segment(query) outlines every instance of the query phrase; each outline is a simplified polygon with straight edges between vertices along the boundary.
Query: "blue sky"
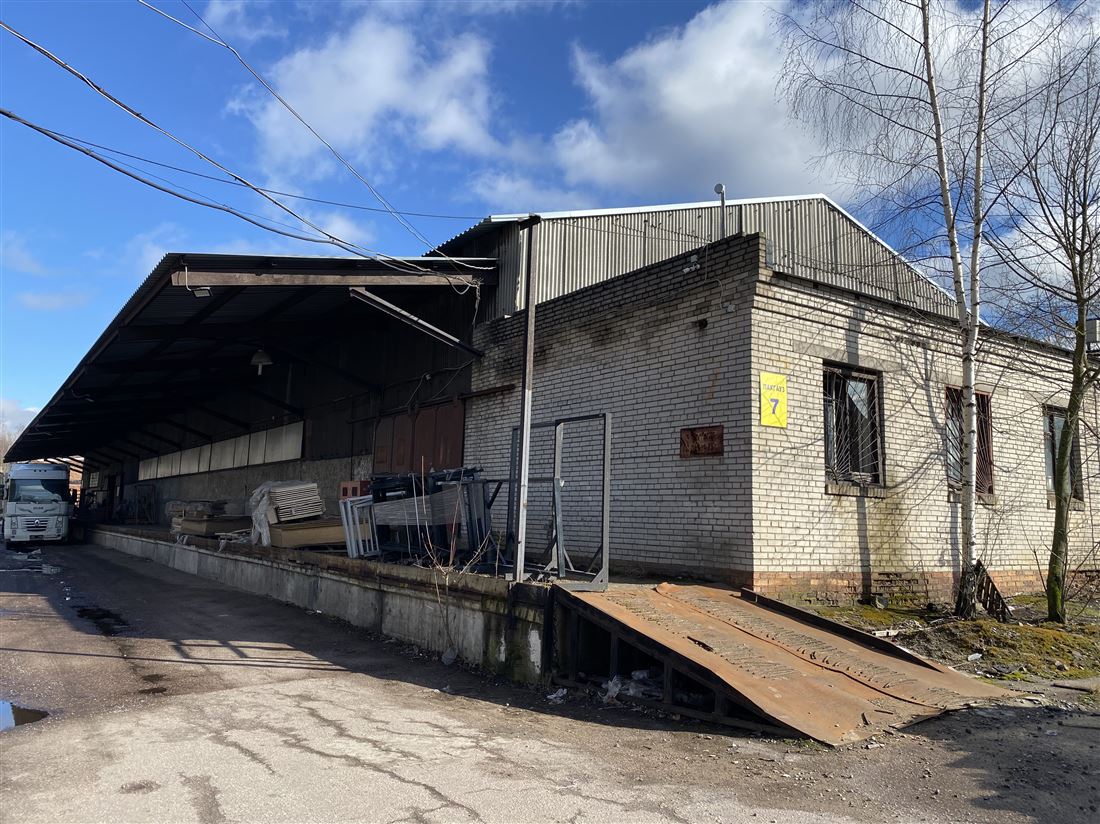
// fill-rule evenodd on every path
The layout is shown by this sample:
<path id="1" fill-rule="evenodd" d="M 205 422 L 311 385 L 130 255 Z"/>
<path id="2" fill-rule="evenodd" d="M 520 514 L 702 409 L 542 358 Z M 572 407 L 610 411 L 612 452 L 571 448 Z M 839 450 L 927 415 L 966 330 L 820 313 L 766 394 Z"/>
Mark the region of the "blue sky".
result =
<path id="1" fill-rule="evenodd" d="M 444 241 L 482 214 L 706 200 L 719 179 L 734 198 L 830 191 L 807 166 L 814 149 L 774 100 L 779 60 L 769 9 L 777 3 L 614 2 L 470 3 L 238 2 L 191 0 L 191 4 L 399 209 L 466 217 L 411 219 L 429 241 Z M 18 426 L 45 403 L 164 252 L 174 251 L 344 254 L 336 249 L 284 239 L 232 218 L 155 192 L 6 119 L 0 122 L 1 353 L 0 408 L 5 425 Z M 4 2 L 0 17 L 147 116 L 256 184 L 337 201 L 377 206 L 369 193 L 262 89 L 231 54 L 134 2 Z M 218 172 L 114 106 L 5 32 L 0 32 L 0 106 L 45 127 L 123 151 L 206 173 Z M 333 234 L 390 254 L 419 255 L 425 246 L 387 215 L 290 201 Z M 259 198 L 236 187 L 146 166 L 142 169 L 268 219 L 289 220 Z M 168 13 L 201 28 L 187 6 L 178 0 L 148 0 Z"/>

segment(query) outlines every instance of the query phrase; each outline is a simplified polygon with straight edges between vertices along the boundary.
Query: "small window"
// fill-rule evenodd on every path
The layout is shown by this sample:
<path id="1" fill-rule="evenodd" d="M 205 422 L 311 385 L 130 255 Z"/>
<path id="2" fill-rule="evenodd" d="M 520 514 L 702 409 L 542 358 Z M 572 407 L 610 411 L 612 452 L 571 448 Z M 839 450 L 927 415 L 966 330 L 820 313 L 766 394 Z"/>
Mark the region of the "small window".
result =
<path id="1" fill-rule="evenodd" d="M 859 372 L 843 367 L 825 366 L 823 382 L 825 463 L 826 475 L 830 481 L 863 484 L 878 484 L 882 482 L 881 453 L 881 427 L 879 396 L 879 375 Z"/>
<path id="2" fill-rule="evenodd" d="M 962 483 L 963 423 L 963 392 L 960 388 L 948 387 L 946 391 L 946 459 L 948 484 L 953 489 L 961 489 Z M 976 490 L 978 494 L 992 495 L 994 491 L 993 483 L 992 436 L 990 395 L 975 391 L 977 407 L 977 439 Z"/>
<path id="3" fill-rule="evenodd" d="M 1045 410 L 1045 442 L 1047 493 L 1054 495 L 1054 464 L 1059 441 L 1066 425 L 1066 410 L 1047 406 Z M 1074 431 L 1071 447 L 1070 474 L 1071 494 L 1074 499 L 1082 502 L 1080 445 L 1078 433 Z"/>

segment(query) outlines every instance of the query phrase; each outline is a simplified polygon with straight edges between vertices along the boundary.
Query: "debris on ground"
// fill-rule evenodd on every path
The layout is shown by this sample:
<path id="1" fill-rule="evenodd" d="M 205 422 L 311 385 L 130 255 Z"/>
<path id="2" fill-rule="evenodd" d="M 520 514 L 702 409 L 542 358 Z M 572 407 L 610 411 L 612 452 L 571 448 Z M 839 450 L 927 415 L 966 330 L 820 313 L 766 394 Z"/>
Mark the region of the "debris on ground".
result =
<path id="1" fill-rule="evenodd" d="M 546 699 L 552 704 L 561 704 L 568 695 L 568 690 L 563 687 L 546 695 Z"/>
<path id="2" fill-rule="evenodd" d="M 622 688 L 622 678 L 617 675 L 602 684 L 602 686 L 606 691 L 601 697 L 604 704 L 609 704 L 616 701 L 617 696 Z"/>

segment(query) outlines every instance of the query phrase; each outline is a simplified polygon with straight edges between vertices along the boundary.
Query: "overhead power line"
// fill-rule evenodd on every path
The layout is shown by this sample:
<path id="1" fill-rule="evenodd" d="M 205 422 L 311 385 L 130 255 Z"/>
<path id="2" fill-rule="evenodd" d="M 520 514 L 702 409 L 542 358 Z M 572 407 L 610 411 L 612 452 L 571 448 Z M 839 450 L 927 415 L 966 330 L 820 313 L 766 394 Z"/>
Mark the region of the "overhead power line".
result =
<path id="1" fill-rule="evenodd" d="M 278 208 L 326 238 L 331 243 L 353 254 L 371 258 L 395 270 L 411 274 L 427 274 L 428 270 L 413 264 L 342 239 L 326 230 L 231 170 L 159 125 L 107 91 L 84 74 L 39 44 L 17 31 L 1 19 L 0 27 L 78 79 L 90 88 L 136 119 L 152 128 L 185 149 L 247 187 Z M 142 181 L 156 188 L 162 188 L 148 181 Z M 243 218 L 256 225 L 262 224 L 247 218 Z M 117 164 L 106 163 L 119 171 Z M 304 235 L 299 239 L 309 239 Z"/>
<path id="2" fill-rule="evenodd" d="M 416 239 L 425 245 L 427 249 L 440 255 L 458 265 L 473 269 L 485 269 L 490 268 L 451 259 L 429 240 L 384 198 L 382 194 L 271 85 L 259 72 L 248 63 L 238 50 L 225 41 L 218 33 L 186 0 L 181 0 L 191 13 L 209 30 L 213 37 L 186 23 L 158 8 L 145 0 L 136 0 L 142 5 L 158 14 L 208 41 L 228 50 L 246 70 L 303 126 L 322 144 L 326 147 L 333 157 L 366 187 L 388 213 Z"/>
<path id="3" fill-rule="evenodd" d="M 249 188 L 235 180 L 204 173 L 149 158 L 94 142 L 63 132 L 50 130 L 55 134 L 82 145 L 121 157 L 215 182 L 245 188 Z M 261 191 L 276 196 L 287 197 L 328 206 L 379 213 L 389 213 L 383 208 L 343 202 L 282 191 L 265 187 L 256 187 Z M 457 215 L 398 210 L 400 214 L 407 216 L 440 219 L 476 221 L 482 219 L 482 215 Z"/>
<path id="4" fill-rule="evenodd" d="M 154 189 L 194 204 L 225 212 L 260 228 L 298 240 L 331 245 L 333 241 L 325 237 L 313 236 L 277 228 L 267 223 L 265 219 L 255 219 L 245 212 L 225 204 L 207 199 L 201 196 L 191 196 L 164 185 L 159 184 L 125 168 L 118 164 L 58 133 L 23 118 L 7 109 L 0 108 L 0 115 L 24 126 L 89 157 L 128 177 Z"/>

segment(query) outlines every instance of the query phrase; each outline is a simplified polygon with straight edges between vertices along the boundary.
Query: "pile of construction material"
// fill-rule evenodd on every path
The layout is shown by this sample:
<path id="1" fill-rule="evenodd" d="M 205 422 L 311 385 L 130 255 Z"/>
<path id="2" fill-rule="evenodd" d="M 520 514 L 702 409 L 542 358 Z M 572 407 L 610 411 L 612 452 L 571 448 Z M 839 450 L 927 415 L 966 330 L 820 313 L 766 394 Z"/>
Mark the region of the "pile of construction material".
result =
<path id="1" fill-rule="evenodd" d="M 344 538 L 340 519 L 322 518 L 324 506 L 317 483 L 298 481 L 265 482 L 255 490 L 250 500 L 252 515 L 252 543 L 285 548 L 312 547 L 343 544 Z"/>
<path id="2" fill-rule="evenodd" d="M 269 494 L 269 507 L 268 511 L 269 523 L 284 523 L 316 517 L 324 513 L 324 506 L 316 483 L 296 483 L 292 482 L 272 487 Z"/>
<path id="3" fill-rule="evenodd" d="M 175 501 L 166 502 L 165 513 L 170 520 L 172 534 L 212 537 L 248 528 L 251 524 L 250 517 L 238 513 L 227 512 L 228 505 L 226 500 Z"/>

